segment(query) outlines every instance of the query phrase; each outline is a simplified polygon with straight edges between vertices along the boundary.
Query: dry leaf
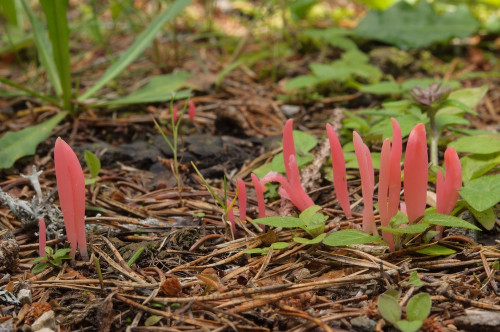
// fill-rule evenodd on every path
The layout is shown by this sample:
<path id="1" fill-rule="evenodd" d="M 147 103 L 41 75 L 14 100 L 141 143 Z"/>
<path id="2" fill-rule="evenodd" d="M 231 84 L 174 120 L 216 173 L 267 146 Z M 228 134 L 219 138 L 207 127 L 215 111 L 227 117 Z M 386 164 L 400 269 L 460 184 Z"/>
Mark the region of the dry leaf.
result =
<path id="1" fill-rule="evenodd" d="M 182 291 L 182 287 L 177 277 L 173 277 L 165 280 L 160 287 L 162 292 L 167 296 L 174 297 L 178 297 L 180 296 Z"/>

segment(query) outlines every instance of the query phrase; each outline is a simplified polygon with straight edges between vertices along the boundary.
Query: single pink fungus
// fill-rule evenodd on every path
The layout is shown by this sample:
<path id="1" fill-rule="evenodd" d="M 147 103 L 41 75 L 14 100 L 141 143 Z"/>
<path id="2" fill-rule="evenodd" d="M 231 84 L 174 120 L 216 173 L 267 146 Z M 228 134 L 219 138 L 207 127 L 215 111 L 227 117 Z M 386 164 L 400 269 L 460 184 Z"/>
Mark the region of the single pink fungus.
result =
<path id="1" fill-rule="evenodd" d="M 374 179 L 374 171 L 370 152 L 367 146 L 363 143 L 362 139 L 358 133 L 354 131 L 353 134 L 353 140 L 356 157 L 358 162 L 361 179 L 363 201 L 364 203 L 362 227 L 364 232 L 374 234 L 378 234 L 374 216 L 373 205 Z"/>
<path id="2" fill-rule="evenodd" d="M 227 217 L 229 222 L 231 226 L 231 231 L 232 229 L 233 236 L 236 236 L 236 226 L 235 222 L 233 206 L 228 210 L 227 215 Z M 232 201 L 228 199 L 226 202 L 228 207 L 230 206 L 231 202 Z"/>
<path id="3" fill-rule="evenodd" d="M 46 225 L 44 219 L 40 217 L 38 220 L 39 220 L 39 256 L 41 257 L 45 255 L 46 239 Z"/>
<path id="4" fill-rule="evenodd" d="M 427 192 L 428 172 L 428 161 L 425 125 L 420 123 L 415 126 L 411 132 L 407 144 L 404 165 L 404 196 L 408 218 L 410 223 L 414 222 L 419 218 L 423 216 L 425 212 Z"/>
<path id="5" fill-rule="evenodd" d="M 196 110 L 194 102 L 191 99 L 188 104 L 188 116 L 191 121 L 194 121 L 195 115 Z"/>
<path id="6" fill-rule="evenodd" d="M 175 105 L 172 110 L 172 114 L 175 125 L 176 124 L 179 116 L 178 108 Z"/>
<path id="7" fill-rule="evenodd" d="M 88 257 L 85 230 L 85 188 L 83 171 L 77 157 L 69 145 L 59 137 L 55 145 L 54 155 L 56 178 L 61 209 L 63 214 L 67 237 L 70 243 L 71 250 L 71 256 L 75 257 L 77 245 L 83 259 L 87 261 Z"/>
<path id="8" fill-rule="evenodd" d="M 291 200 L 294 205 L 301 211 L 303 211 L 309 207 L 314 205 L 314 203 L 304 190 L 301 184 L 294 144 L 293 133 L 293 119 L 288 119 L 285 125 L 283 133 L 283 156 L 285 168 L 287 176 L 286 178 L 283 176 L 275 172 L 270 172 L 261 179 L 262 184 L 269 182 L 279 182 L 282 186 L 279 191 L 280 195 L 285 198 Z"/>
<path id="9" fill-rule="evenodd" d="M 462 174 L 461 165 L 456 151 L 453 147 L 448 147 L 445 152 L 444 156 L 445 170 L 444 176 L 440 170 L 437 172 L 436 193 L 437 198 L 436 205 L 436 212 L 443 214 L 450 214 L 455 206 L 458 199 L 458 191 L 462 185 Z M 437 230 L 440 231 L 440 237 L 442 235 L 443 227 L 438 225 Z"/>
<path id="10" fill-rule="evenodd" d="M 242 179 L 238 179 L 237 182 L 238 199 L 239 207 L 239 217 L 242 222 L 246 219 L 246 199 L 247 201 L 246 189 L 244 181 Z"/>
<path id="11" fill-rule="evenodd" d="M 264 193 L 263 195 L 264 189 L 264 184 L 258 179 L 257 175 L 256 175 L 252 173 L 251 176 L 254 187 L 256 193 L 258 205 L 258 214 L 259 218 L 264 218 L 266 215 L 266 209 L 264 199 Z"/>
<path id="12" fill-rule="evenodd" d="M 327 123 L 326 129 L 329 140 L 331 153 L 333 174 L 334 182 L 333 181 L 334 189 L 335 193 L 341 207 L 347 217 L 351 217 L 351 213 L 348 190 L 347 183 L 347 178 L 346 171 L 345 160 L 341 146 L 337 136 L 332 126 Z"/>
<path id="13" fill-rule="evenodd" d="M 402 151 L 402 143 L 401 130 L 399 125 L 395 119 L 391 119 L 393 127 L 393 141 L 391 146 L 389 139 L 384 140 L 382 148 L 379 178 L 378 197 L 379 209 L 381 221 L 381 225 L 385 227 L 389 226 L 390 219 L 397 214 L 400 199 L 401 181 L 401 169 L 400 162 Z M 391 251 L 395 250 L 394 240 L 392 234 L 387 231 L 382 231 L 383 238 L 388 244 Z"/>

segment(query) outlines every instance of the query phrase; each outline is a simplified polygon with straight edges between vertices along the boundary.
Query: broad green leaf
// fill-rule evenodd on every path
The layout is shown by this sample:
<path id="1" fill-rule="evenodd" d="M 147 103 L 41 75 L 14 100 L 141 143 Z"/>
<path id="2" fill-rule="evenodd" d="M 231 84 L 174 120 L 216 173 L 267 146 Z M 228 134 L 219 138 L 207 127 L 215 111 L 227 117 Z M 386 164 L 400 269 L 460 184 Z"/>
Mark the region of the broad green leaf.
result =
<path id="1" fill-rule="evenodd" d="M 381 153 L 377 152 L 371 152 L 371 155 L 373 167 L 375 169 L 380 169 L 380 167 Z M 346 168 L 358 169 L 359 167 L 358 163 L 356 158 L 355 158 L 348 161 L 346 157 Z"/>
<path id="2" fill-rule="evenodd" d="M 295 146 L 295 147 L 297 154 L 304 154 L 308 152 L 314 148 L 318 143 L 318 142 L 317 138 L 312 135 L 309 134 L 302 131 L 296 130 L 293 131 L 293 135 Z"/>
<path id="3" fill-rule="evenodd" d="M 321 243 L 320 242 L 325 238 L 326 234 L 327 233 L 323 233 L 319 235 L 312 239 L 308 239 L 300 237 L 294 237 L 293 240 L 294 241 L 298 243 L 305 244 L 309 244 L 309 245 Z"/>
<path id="4" fill-rule="evenodd" d="M 289 90 L 302 89 L 311 88 L 320 83 L 320 79 L 312 75 L 302 75 L 291 79 L 285 84 L 284 88 L 285 90 Z"/>
<path id="5" fill-rule="evenodd" d="M 273 248 L 274 249 L 279 250 L 287 248 L 289 245 L 289 243 L 285 242 L 276 242 L 271 245 Z"/>
<path id="6" fill-rule="evenodd" d="M 72 99 L 71 70 L 70 63 L 69 40 L 69 29 L 67 19 L 67 11 L 69 0 L 60 0 L 56 1 L 50 0 L 40 0 L 44 12 L 46 17 L 48 31 L 52 47 L 54 62 L 57 69 L 62 90 L 62 96 L 65 109 L 71 112 Z"/>
<path id="7" fill-rule="evenodd" d="M 434 213 L 428 213 L 424 215 L 422 223 L 444 226 L 449 227 L 459 227 L 463 228 L 476 230 L 480 230 L 479 228 L 472 224 L 460 218 L 449 215 Z"/>
<path id="8" fill-rule="evenodd" d="M 79 101 L 83 101 L 94 95 L 96 92 L 122 72 L 125 68 L 137 58 L 154 39 L 156 35 L 163 27 L 166 23 L 174 19 L 185 7 L 191 3 L 191 0 L 177 0 L 169 4 L 168 8 L 157 16 L 144 31 L 139 34 L 131 46 L 109 67 L 107 69 L 103 76 L 88 90 L 78 98 Z"/>
<path id="9" fill-rule="evenodd" d="M 358 230 L 350 229 L 342 230 L 334 232 L 324 239 L 323 243 L 330 246 L 345 246 L 355 244 L 360 244 L 371 243 L 376 242 L 380 240 L 379 236 L 373 236 Z"/>
<path id="10" fill-rule="evenodd" d="M 462 153 L 487 154 L 500 153 L 500 136 L 492 135 L 480 135 L 478 136 L 472 136 L 462 137 L 455 141 L 450 143 L 448 146 L 455 148 L 457 152 Z"/>
<path id="11" fill-rule="evenodd" d="M 496 174 L 481 177 L 473 180 L 459 190 L 459 192 L 463 199 L 473 208 L 478 211 L 483 211 L 497 204 L 500 200 L 500 174 Z"/>
<path id="12" fill-rule="evenodd" d="M 477 112 L 476 112 L 471 108 L 465 104 L 458 100 L 452 99 L 448 99 L 443 101 L 439 104 L 443 107 L 445 106 L 454 107 L 466 113 L 477 115 Z"/>
<path id="13" fill-rule="evenodd" d="M 486 85 L 480 87 L 474 88 L 466 88 L 451 92 L 447 99 L 454 100 L 458 101 L 462 103 L 467 107 L 471 109 L 475 108 L 480 102 L 488 90 L 488 86 Z M 437 114 L 461 114 L 465 111 L 463 109 L 455 106 L 449 106 L 440 109 Z"/>
<path id="14" fill-rule="evenodd" d="M 269 248 L 252 248 L 254 249 L 250 249 L 244 250 L 244 253 L 249 254 L 266 254 L 269 250 Z"/>
<path id="15" fill-rule="evenodd" d="M 393 297 L 395 300 L 399 301 L 399 299 L 401 295 L 400 291 L 399 291 L 395 289 L 390 289 L 386 291 L 382 294 Z"/>
<path id="16" fill-rule="evenodd" d="M 48 258 L 44 256 L 40 257 L 38 257 L 32 260 L 31 262 L 34 263 L 39 263 L 46 260 Z"/>
<path id="17" fill-rule="evenodd" d="M 280 173 L 285 173 L 286 171 L 283 158 L 283 153 L 281 152 L 276 155 L 273 158 L 270 164 L 271 166 L 271 170 Z M 299 168 L 304 166 L 310 163 L 314 160 L 314 156 L 312 153 L 300 154 L 299 155 L 297 151 L 297 164 Z M 264 175 L 267 174 L 266 172 Z"/>
<path id="18" fill-rule="evenodd" d="M 379 296 L 377 304 L 379 312 L 384 319 L 389 323 L 394 324 L 401 319 L 402 310 L 397 300 L 394 296 L 385 293 Z"/>
<path id="19" fill-rule="evenodd" d="M 413 271 L 410 276 L 409 279 L 408 284 L 410 284 L 417 287 L 423 286 L 424 284 L 420 279 L 418 276 L 418 275 L 417 271 Z"/>
<path id="20" fill-rule="evenodd" d="M 396 215 L 391 218 L 389 224 L 391 227 L 392 228 L 401 228 L 402 225 L 407 225 L 409 222 L 408 216 L 399 210 L 398 210 Z"/>
<path id="21" fill-rule="evenodd" d="M 153 326 L 155 325 L 163 319 L 163 317 L 162 316 L 152 315 L 148 317 L 145 322 L 145 326 Z"/>
<path id="22" fill-rule="evenodd" d="M 100 171 L 101 167 L 101 163 L 98 157 L 93 153 L 91 151 L 85 150 L 84 153 L 84 158 L 91 174 L 91 178 L 96 178 L 98 175 Z"/>
<path id="23" fill-rule="evenodd" d="M 46 72 L 49 80 L 57 95 L 62 95 L 62 89 L 56 66 L 54 60 L 52 52 L 52 47 L 46 35 L 46 29 L 42 23 L 31 9 L 27 1 L 28 0 L 20 0 L 27 14 L 33 29 L 34 39 L 39 60 Z"/>
<path id="24" fill-rule="evenodd" d="M 48 267 L 51 265 L 48 263 L 41 263 L 36 265 L 35 265 L 32 270 L 32 273 L 36 275 L 42 272 Z"/>
<path id="25" fill-rule="evenodd" d="M 40 124 L 20 130 L 16 132 L 7 132 L 4 136 L 0 138 L 0 169 L 5 168 L 10 168 L 16 160 L 24 156 L 33 155 L 39 143 L 45 140 L 50 134 L 55 126 L 66 117 L 67 113 L 65 111 L 57 114 L 48 120 Z"/>
<path id="26" fill-rule="evenodd" d="M 481 176 L 496 166 L 500 165 L 500 153 L 495 153 L 493 154 L 471 155 L 463 157 L 460 160 L 462 168 L 462 179 L 465 185 L 472 180 Z"/>
<path id="27" fill-rule="evenodd" d="M 415 332 L 419 330 L 423 323 L 423 321 L 418 320 L 414 321 L 398 320 L 394 325 L 403 332 Z"/>
<path id="28" fill-rule="evenodd" d="M 321 206 L 315 205 L 314 205 L 307 208 L 303 211 L 300 213 L 299 218 L 306 223 L 311 219 L 314 214 L 316 214 L 320 209 L 321 211 Z"/>
<path id="29" fill-rule="evenodd" d="M 452 125 L 462 125 L 466 126 L 470 124 L 470 122 L 461 115 L 442 114 L 438 114 L 435 116 L 436 126 L 438 130 L 439 131 L 443 131 L 441 130 L 445 128 Z"/>
<path id="30" fill-rule="evenodd" d="M 456 253 L 456 251 L 452 249 L 439 245 L 434 245 L 429 247 L 415 251 L 418 253 L 430 256 L 439 256 L 444 255 L 442 256 L 450 255 Z"/>
<path id="31" fill-rule="evenodd" d="M 385 11 L 380 11 L 374 10 L 369 12 L 353 31 L 357 36 L 377 40 L 398 46 L 403 49 L 424 47 L 436 42 L 445 41 L 453 37 L 463 38 L 467 37 L 476 31 L 479 25 L 478 21 L 474 17 L 467 6 L 457 6 L 455 12 L 446 12 L 440 15 L 435 12 L 431 4 L 426 1 L 419 1 L 417 5 L 413 6 L 404 1 L 402 1 Z"/>
<path id="32" fill-rule="evenodd" d="M 415 224 L 400 228 L 380 227 L 377 228 L 384 231 L 387 231 L 394 234 L 418 234 L 423 232 L 428 228 L 431 226 L 421 223 L 419 224 Z"/>
<path id="33" fill-rule="evenodd" d="M 408 302 L 406 308 L 406 314 L 409 321 L 422 320 L 422 321 L 429 316 L 432 304 L 431 298 L 428 293 L 420 293 L 413 296 Z"/>
<path id="34" fill-rule="evenodd" d="M 66 248 L 64 249 L 59 249 L 53 254 L 53 258 L 54 257 L 58 258 L 57 257 L 61 258 L 65 256 L 70 253 L 72 249 L 70 248 Z"/>
<path id="35" fill-rule="evenodd" d="M 328 80 L 334 80 L 343 79 L 349 75 L 349 71 L 345 70 L 339 70 L 331 65 L 327 64 L 317 63 L 313 63 L 309 65 L 311 69 L 313 74 L 321 80 L 323 81 Z"/>
<path id="36" fill-rule="evenodd" d="M 148 103 L 169 101 L 173 98 L 177 100 L 187 98 L 191 95 L 189 90 L 184 90 L 177 92 L 176 91 L 187 85 L 185 81 L 193 75 L 187 72 L 181 71 L 170 74 L 154 76 L 151 78 L 148 84 L 139 90 L 132 93 L 124 97 L 99 105 L 99 106 L 106 105 L 113 107 L 114 106 L 144 103 Z"/>
<path id="37" fill-rule="evenodd" d="M 374 94 L 376 95 L 380 95 L 399 94 L 403 92 L 401 86 L 397 82 L 391 81 L 383 81 L 385 82 L 380 82 L 372 84 L 364 85 L 359 89 L 361 92 Z"/>
<path id="38" fill-rule="evenodd" d="M 273 217 L 268 217 L 256 219 L 254 221 L 255 223 L 270 226 L 276 227 L 291 228 L 296 228 L 302 226 L 304 226 L 304 221 L 298 218 L 292 217 L 285 217 L 275 216 Z"/>
<path id="39" fill-rule="evenodd" d="M 495 225 L 496 217 L 495 212 L 493 207 L 491 207 L 483 211 L 478 211 L 473 208 L 469 206 L 469 210 L 473 215 L 476 220 L 487 230 L 492 230 Z"/>

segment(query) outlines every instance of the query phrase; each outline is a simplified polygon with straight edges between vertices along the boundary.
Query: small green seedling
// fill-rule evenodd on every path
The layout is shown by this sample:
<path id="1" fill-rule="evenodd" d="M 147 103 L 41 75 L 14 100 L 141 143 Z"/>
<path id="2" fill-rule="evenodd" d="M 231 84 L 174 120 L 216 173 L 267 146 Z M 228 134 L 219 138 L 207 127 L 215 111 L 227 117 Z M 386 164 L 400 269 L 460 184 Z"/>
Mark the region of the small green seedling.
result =
<path id="1" fill-rule="evenodd" d="M 412 297 L 408 302 L 406 308 L 406 313 L 407 319 L 402 321 L 402 309 L 398 302 L 400 294 L 397 290 L 389 290 L 380 296 L 377 303 L 379 312 L 383 318 L 403 332 L 416 332 L 422 325 L 424 320 L 429 316 L 432 303 L 429 293 L 420 293 Z"/>
<path id="2" fill-rule="evenodd" d="M 52 266 L 56 267 L 57 266 L 61 266 L 64 260 L 70 260 L 73 258 L 68 254 L 71 252 L 71 248 L 67 248 L 59 249 L 54 253 L 53 249 L 47 246 L 45 249 L 46 254 L 41 257 L 36 258 L 31 262 L 36 264 L 31 271 L 35 274 L 41 273 L 43 271 L 48 267 Z"/>
<path id="3" fill-rule="evenodd" d="M 270 245 L 270 247 L 258 248 L 248 249 L 244 251 L 244 253 L 251 254 L 260 254 L 264 256 L 268 254 L 271 247 L 275 250 L 279 250 L 287 248 L 289 245 L 289 243 L 285 242 L 276 242 Z"/>
<path id="4" fill-rule="evenodd" d="M 85 179 L 85 185 L 91 185 L 97 182 L 99 179 L 98 175 L 101 169 L 101 163 L 98 157 L 93 153 L 85 149 L 84 154 L 84 158 L 91 175 L 91 178 L 87 179 Z"/>

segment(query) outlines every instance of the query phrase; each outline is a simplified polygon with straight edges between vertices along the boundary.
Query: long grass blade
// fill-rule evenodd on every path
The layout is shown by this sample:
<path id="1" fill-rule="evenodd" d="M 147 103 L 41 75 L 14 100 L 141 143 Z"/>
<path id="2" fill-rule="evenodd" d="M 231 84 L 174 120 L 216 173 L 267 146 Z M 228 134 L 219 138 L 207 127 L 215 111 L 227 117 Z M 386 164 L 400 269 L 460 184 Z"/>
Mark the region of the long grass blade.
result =
<path id="1" fill-rule="evenodd" d="M 42 23 L 31 9 L 27 1 L 28 0 L 21 0 L 22 5 L 27 14 L 33 29 L 34 38 L 35 44 L 40 62 L 45 70 L 49 80 L 57 95 L 62 96 L 62 89 L 52 52 L 52 47 L 46 35 L 46 29 Z"/>
<path id="2" fill-rule="evenodd" d="M 139 34 L 133 44 L 122 54 L 118 60 L 109 67 L 101 78 L 88 90 L 77 99 L 80 101 L 84 101 L 93 95 L 101 88 L 111 80 L 121 73 L 127 66 L 135 60 L 154 39 L 159 30 L 169 21 L 175 18 L 192 0 L 176 0 L 148 26 L 144 31 Z"/>
<path id="3" fill-rule="evenodd" d="M 46 101 L 49 102 L 58 107 L 60 107 L 59 101 L 53 98 L 39 93 L 14 82 L 8 79 L 0 77 L 0 82 L 25 92 L 30 95 Z"/>
<path id="4" fill-rule="evenodd" d="M 72 95 L 69 44 L 69 29 L 66 14 L 69 0 L 40 0 L 44 12 L 46 17 L 50 40 L 51 40 L 55 65 L 57 69 L 62 89 L 63 107 L 73 113 L 71 100 Z"/>

